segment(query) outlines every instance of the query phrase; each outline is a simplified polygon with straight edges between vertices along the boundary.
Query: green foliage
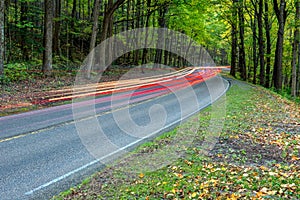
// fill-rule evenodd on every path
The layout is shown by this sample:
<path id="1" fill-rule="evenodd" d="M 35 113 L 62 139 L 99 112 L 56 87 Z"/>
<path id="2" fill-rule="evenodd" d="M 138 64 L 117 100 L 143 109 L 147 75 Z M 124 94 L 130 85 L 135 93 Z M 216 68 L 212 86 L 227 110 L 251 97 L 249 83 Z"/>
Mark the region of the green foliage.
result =
<path id="1" fill-rule="evenodd" d="M 16 63 L 14 64 L 8 64 L 5 68 L 4 82 L 12 82 L 25 80 L 29 78 L 30 78 L 30 74 L 29 74 L 27 69 L 27 65 L 23 63 Z"/>
<path id="2" fill-rule="evenodd" d="M 22 81 L 30 79 L 32 79 L 37 76 L 41 76 L 42 74 L 38 69 L 40 63 L 37 61 L 33 62 L 29 62 L 17 63 L 9 64 L 5 65 L 4 74 L 5 75 L 1 78 L 1 82 L 3 83 L 6 83 Z"/>
<path id="3" fill-rule="evenodd" d="M 295 97 L 291 96 L 291 88 L 287 87 L 289 88 L 284 88 L 284 89 L 280 91 L 276 91 L 275 88 L 272 88 L 272 90 L 275 94 L 276 93 L 289 100 L 295 101 L 296 103 L 300 104 L 300 99 L 299 95 L 298 97 Z"/>

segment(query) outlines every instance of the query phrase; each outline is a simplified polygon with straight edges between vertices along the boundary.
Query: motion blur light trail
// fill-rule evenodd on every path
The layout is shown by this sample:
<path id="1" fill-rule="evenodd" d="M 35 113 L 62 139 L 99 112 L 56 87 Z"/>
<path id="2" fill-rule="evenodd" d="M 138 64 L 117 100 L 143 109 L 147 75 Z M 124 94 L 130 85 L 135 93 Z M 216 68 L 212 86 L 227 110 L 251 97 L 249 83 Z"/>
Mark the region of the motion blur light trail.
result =
<path id="1" fill-rule="evenodd" d="M 215 76 L 220 73 L 221 69 L 220 67 L 206 67 L 202 68 L 198 67 L 193 67 L 195 68 L 190 68 L 173 73 L 157 76 L 149 77 L 141 79 L 124 80 L 112 82 L 107 82 L 96 84 L 84 85 L 80 87 L 72 92 L 70 89 L 64 90 L 59 90 L 54 94 L 43 99 L 37 100 L 31 103 L 36 104 L 47 104 L 57 102 L 69 101 L 75 98 L 94 96 L 98 99 L 100 98 L 102 102 L 105 101 L 118 100 L 122 100 L 122 98 L 135 97 L 143 96 L 142 100 L 147 99 L 146 96 L 150 96 L 148 97 L 151 98 L 166 94 L 173 90 L 177 90 L 200 83 Z M 132 94 L 124 93 L 129 91 L 134 91 Z M 109 96 L 114 92 L 114 97 Z M 163 83 L 164 86 L 160 85 Z"/>

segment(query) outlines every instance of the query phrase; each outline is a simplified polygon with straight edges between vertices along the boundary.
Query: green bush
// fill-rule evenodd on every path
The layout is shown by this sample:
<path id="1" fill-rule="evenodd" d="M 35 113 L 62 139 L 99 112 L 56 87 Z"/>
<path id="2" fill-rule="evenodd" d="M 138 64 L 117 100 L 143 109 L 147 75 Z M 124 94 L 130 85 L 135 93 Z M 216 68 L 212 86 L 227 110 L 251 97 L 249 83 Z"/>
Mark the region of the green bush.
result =
<path id="1" fill-rule="evenodd" d="M 0 77 L 0 81 L 3 83 L 17 82 L 26 80 L 31 79 L 32 79 L 36 76 L 41 75 L 41 71 L 40 73 L 39 70 L 40 64 L 37 62 L 23 62 L 21 63 L 12 63 L 5 65 L 4 70 L 4 76 Z"/>
<path id="2" fill-rule="evenodd" d="M 28 73 L 27 66 L 25 63 L 13 63 L 15 64 L 10 64 L 6 65 L 4 73 L 4 79 L 9 82 L 15 82 L 25 80 L 29 78 L 30 78 L 30 74 Z"/>

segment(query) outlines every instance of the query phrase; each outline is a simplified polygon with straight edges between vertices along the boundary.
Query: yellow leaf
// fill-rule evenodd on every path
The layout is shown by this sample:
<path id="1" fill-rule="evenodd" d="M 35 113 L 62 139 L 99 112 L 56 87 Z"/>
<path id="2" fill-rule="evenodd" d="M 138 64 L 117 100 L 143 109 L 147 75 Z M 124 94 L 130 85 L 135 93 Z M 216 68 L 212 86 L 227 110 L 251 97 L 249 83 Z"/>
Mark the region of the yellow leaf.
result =
<path id="1" fill-rule="evenodd" d="M 257 192 L 256 195 L 257 198 L 261 197 L 267 195 L 262 192 Z"/>
<path id="2" fill-rule="evenodd" d="M 258 173 L 257 172 L 253 172 L 252 175 L 256 177 L 257 175 L 258 177 Z"/>
<path id="3" fill-rule="evenodd" d="M 296 156 L 292 156 L 292 160 L 291 158 L 292 161 L 300 160 L 300 158 L 299 158 Z"/>
<path id="4" fill-rule="evenodd" d="M 268 169 L 264 166 L 260 166 L 260 169 L 264 171 L 266 171 Z"/>
<path id="5" fill-rule="evenodd" d="M 183 161 L 188 165 L 191 166 L 193 163 L 187 160 Z"/>
<path id="6" fill-rule="evenodd" d="M 184 176 L 182 174 L 178 173 L 174 173 L 178 178 L 182 178 Z"/>
<path id="7" fill-rule="evenodd" d="M 230 197 L 226 198 L 229 200 L 237 200 L 239 196 L 235 195 L 236 194 L 231 194 Z"/>
<path id="8" fill-rule="evenodd" d="M 141 172 L 139 175 L 140 178 L 143 178 L 144 176 L 143 172 L 142 174 Z"/>
<path id="9" fill-rule="evenodd" d="M 191 194 L 193 195 L 192 196 L 193 198 L 197 196 L 197 193 L 195 192 Z"/>

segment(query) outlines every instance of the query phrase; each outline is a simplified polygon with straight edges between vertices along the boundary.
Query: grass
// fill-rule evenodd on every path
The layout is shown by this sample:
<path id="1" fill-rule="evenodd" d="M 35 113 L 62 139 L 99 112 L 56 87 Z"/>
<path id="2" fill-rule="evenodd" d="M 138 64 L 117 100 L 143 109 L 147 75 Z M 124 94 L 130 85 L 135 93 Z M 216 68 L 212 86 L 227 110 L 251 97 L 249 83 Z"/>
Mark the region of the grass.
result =
<path id="1" fill-rule="evenodd" d="M 299 126 L 300 122 L 299 105 L 283 98 L 258 86 L 254 86 L 233 80 L 233 85 L 226 95 L 226 117 L 223 128 L 214 147 L 210 150 L 204 149 L 204 143 L 209 132 L 209 127 L 213 109 L 209 107 L 177 129 L 164 134 L 151 142 L 142 145 L 124 158 L 95 174 L 79 186 L 70 189 L 52 198 L 55 199 L 238 199 L 263 199 L 300 199 L 300 163 Z M 193 137 L 192 143 L 181 143 L 179 156 L 172 157 L 172 153 L 184 135 Z M 147 155 L 158 155 L 154 159 Z M 199 128 L 191 129 L 191 127 L 196 127 L 200 124 Z M 163 164 L 155 165 L 157 161 Z"/>

